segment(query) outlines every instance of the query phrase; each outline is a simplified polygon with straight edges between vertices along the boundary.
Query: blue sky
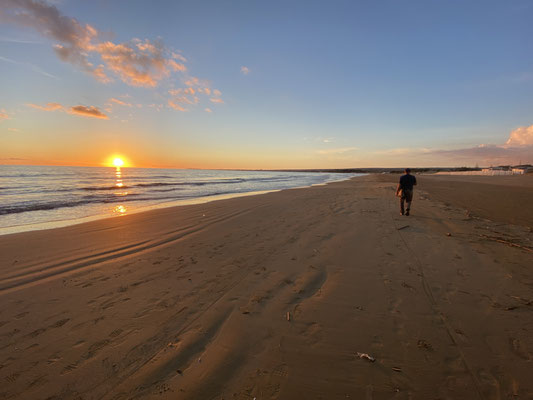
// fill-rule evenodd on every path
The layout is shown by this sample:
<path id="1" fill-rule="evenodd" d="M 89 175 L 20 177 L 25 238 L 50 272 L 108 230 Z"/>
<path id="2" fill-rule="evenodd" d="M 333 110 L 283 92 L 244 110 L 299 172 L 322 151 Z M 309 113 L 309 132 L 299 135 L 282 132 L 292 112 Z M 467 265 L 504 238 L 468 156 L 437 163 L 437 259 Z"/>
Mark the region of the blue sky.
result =
<path id="1" fill-rule="evenodd" d="M 268 1 L 160 1 L 152 3 L 136 1 L 58 1 L 6 0 L 0 7 L 0 70 L 3 91 L 0 101 L 0 163 L 102 164 L 110 153 L 123 155 L 132 165 L 178 167 L 231 168 L 334 168 L 375 166 L 483 165 L 503 163 L 533 162 L 533 27 L 533 4 L 529 1 Z M 132 72 L 120 45 L 150 57 Z M 158 54 L 146 46 L 158 44 Z M 49 22 L 35 22 L 45 14 Z M 61 57 L 60 45 L 68 56 Z"/>

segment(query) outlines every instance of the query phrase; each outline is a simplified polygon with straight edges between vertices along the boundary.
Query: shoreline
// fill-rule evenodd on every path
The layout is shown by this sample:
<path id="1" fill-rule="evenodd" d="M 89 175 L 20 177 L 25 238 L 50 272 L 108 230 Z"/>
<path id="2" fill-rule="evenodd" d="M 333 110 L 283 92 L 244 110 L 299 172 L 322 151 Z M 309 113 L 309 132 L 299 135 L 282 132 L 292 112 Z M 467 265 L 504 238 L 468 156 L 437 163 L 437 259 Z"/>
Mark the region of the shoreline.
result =
<path id="1" fill-rule="evenodd" d="M 0 227 L 0 236 L 34 231 L 54 229 L 96 221 L 111 218 L 121 218 L 127 215 L 132 215 L 159 209 L 178 207 L 199 204 L 204 204 L 209 202 L 249 196 L 253 196 L 285 190 L 297 189 L 316 186 L 325 185 L 350 179 L 366 175 L 362 174 L 354 177 L 345 177 L 327 182 L 308 185 L 310 186 L 297 186 L 285 189 L 278 189 L 244 192 L 237 192 L 226 194 L 204 196 L 188 199 L 184 199 L 171 201 L 147 206 L 143 206 L 123 214 L 117 214 L 113 215 L 105 214 L 100 214 L 78 218 L 70 219 L 63 219 L 34 224 L 12 225 L 13 226 Z"/>
<path id="2" fill-rule="evenodd" d="M 429 189 L 444 185 L 453 200 L 461 184 L 449 179 L 420 177 L 410 217 L 400 217 L 394 191 L 397 177 L 369 175 L 324 185 L 151 211 L 48 230 L 0 236 L 0 378 L 4 383 L 0 394 L 7 399 L 40 398 L 83 399 L 222 399 L 367 398 L 422 399 L 436 397 L 460 399 L 529 396 L 533 391 L 533 334 L 528 316 L 531 311 L 531 246 L 533 235 L 529 228 L 467 216 L 461 206 L 437 200 Z M 469 182 L 472 207 L 480 202 L 474 182 Z M 375 362 L 357 356 L 358 352 L 368 354 Z M 508 187 L 498 182 L 496 190 Z"/>

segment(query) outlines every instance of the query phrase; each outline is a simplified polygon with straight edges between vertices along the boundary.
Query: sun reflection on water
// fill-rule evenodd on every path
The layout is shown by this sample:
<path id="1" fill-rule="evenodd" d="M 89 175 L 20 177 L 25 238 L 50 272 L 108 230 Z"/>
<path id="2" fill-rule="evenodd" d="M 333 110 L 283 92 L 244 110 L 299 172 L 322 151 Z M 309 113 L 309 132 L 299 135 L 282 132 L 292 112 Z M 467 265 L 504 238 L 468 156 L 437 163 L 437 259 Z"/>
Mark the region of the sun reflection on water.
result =
<path id="1" fill-rule="evenodd" d="M 124 186 L 122 175 L 121 167 L 119 165 L 115 164 L 116 165 L 115 176 L 115 186 L 119 189 L 123 188 Z M 127 209 L 124 205 L 121 204 L 116 206 L 112 209 L 114 215 L 125 215 L 127 211 Z M 129 195 L 127 191 L 119 191 L 114 193 L 117 196 L 125 196 Z"/>
<path id="2" fill-rule="evenodd" d="M 127 208 L 123 205 L 118 205 L 113 208 L 113 213 L 116 215 L 125 215 L 127 212 Z"/>

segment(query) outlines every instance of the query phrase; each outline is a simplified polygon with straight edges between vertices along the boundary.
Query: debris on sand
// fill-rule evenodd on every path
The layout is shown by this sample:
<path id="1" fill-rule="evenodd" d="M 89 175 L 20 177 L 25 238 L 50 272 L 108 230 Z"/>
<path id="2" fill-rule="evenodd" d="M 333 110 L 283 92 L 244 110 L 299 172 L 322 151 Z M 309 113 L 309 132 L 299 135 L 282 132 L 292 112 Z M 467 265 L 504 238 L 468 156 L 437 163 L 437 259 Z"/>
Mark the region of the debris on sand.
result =
<path id="1" fill-rule="evenodd" d="M 362 359 L 365 359 L 371 362 L 375 362 L 376 360 L 375 358 L 366 353 L 362 353 L 358 352 L 357 351 L 356 356 Z"/>

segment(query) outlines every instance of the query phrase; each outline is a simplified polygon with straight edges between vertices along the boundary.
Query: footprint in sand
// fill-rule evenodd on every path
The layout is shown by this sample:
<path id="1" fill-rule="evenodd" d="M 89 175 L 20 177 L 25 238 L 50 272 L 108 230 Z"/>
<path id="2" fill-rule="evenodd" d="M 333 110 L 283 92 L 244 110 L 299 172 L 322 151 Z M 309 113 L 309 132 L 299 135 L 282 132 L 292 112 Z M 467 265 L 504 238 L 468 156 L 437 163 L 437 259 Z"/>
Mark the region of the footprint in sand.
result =
<path id="1" fill-rule="evenodd" d="M 509 338 L 509 343 L 512 351 L 519 357 L 527 361 L 531 361 L 531 354 L 523 348 L 523 347 L 520 340 L 515 338 Z"/>
<path id="2" fill-rule="evenodd" d="M 265 386 L 259 389 L 263 399 L 276 399 L 278 398 L 283 384 L 286 380 L 288 376 L 288 368 L 284 363 L 275 368 L 267 379 Z"/>

